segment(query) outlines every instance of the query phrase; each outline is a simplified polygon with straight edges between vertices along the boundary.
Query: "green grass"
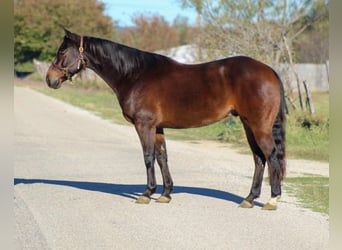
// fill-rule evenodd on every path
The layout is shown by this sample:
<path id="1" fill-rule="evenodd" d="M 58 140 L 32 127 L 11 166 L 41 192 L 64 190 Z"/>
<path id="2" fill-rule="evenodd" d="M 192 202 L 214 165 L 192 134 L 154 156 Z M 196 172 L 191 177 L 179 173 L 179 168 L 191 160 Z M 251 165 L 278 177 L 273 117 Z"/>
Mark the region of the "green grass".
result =
<path id="1" fill-rule="evenodd" d="M 329 177 L 308 176 L 304 177 L 286 178 L 283 184 L 284 188 L 288 193 L 288 194 L 296 197 L 301 206 L 312 210 L 313 211 L 323 213 L 329 215 Z"/>

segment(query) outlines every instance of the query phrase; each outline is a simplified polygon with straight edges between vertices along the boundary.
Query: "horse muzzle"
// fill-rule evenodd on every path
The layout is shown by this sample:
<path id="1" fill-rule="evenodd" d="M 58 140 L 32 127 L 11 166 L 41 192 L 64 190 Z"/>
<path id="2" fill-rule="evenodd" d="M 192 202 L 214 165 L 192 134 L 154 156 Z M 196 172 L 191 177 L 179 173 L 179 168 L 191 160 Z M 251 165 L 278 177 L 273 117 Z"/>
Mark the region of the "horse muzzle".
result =
<path id="1" fill-rule="evenodd" d="M 51 65 L 48 70 L 46 74 L 46 81 L 47 85 L 51 88 L 56 89 L 60 88 L 63 82 L 67 79 L 60 70 L 56 70 L 56 67 L 53 65 Z"/>
<path id="2" fill-rule="evenodd" d="M 56 77 L 49 77 L 47 74 L 46 79 L 46 81 L 47 85 L 51 88 L 56 89 L 60 88 L 62 84 L 62 80 L 60 78 Z"/>

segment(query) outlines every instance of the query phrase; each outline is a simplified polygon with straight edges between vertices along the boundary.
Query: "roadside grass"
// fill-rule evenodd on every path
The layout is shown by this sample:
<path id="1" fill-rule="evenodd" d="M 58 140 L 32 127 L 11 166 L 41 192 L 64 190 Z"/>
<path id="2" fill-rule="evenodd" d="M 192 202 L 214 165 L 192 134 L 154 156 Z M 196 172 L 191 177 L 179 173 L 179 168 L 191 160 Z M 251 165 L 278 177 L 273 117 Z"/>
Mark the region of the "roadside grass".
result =
<path id="1" fill-rule="evenodd" d="M 299 203 L 302 207 L 310 209 L 313 211 L 321 213 L 328 215 L 329 213 L 329 177 L 311 176 L 305 176 L 303 177 L 297 177 L 285 178 L 283 186 L 287 193 L 291 196 L 295 196 Z"/>

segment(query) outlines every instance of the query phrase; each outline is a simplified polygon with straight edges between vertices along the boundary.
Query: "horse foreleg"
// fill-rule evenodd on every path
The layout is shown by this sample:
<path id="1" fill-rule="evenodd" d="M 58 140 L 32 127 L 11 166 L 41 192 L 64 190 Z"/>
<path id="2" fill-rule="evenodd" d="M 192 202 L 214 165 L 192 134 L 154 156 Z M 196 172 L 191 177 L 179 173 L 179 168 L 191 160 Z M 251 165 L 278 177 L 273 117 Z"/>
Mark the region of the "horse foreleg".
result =
<path id="1" fill-rule="evenodd" d="M 139 136 L 141 143 L 143 151 L 144 160 L 146 168 L 147 178 L 147 185 L 146 189 L 140 197 L 136 201 L 136 203 L 144 204 L 148 204 L 150 202 L 152 193 L 155 193 L 157 184 L 156 183 L 155 173 L 154 169 L 155 155 L 155 138 L 156 140 L 155 128 L 150 128 L 152 127 L 147 125 L 148 124 L 136 122 L 135 127 Z"/>
<path id="2" fill-rule="evenodd" d="M 155 154 L 158 164 L 160 167 L 163 180 L 163 191 L 161 195 L 157 200 L 157 202 L 166 203 L 170 202 L 171 198 L 171 193 L 173 189 L 173 183 L 169 169 L 167 161 L 167 153 L 165 140 L 164 133 L 162 128 L 157 128 L 156 133 Z"/>

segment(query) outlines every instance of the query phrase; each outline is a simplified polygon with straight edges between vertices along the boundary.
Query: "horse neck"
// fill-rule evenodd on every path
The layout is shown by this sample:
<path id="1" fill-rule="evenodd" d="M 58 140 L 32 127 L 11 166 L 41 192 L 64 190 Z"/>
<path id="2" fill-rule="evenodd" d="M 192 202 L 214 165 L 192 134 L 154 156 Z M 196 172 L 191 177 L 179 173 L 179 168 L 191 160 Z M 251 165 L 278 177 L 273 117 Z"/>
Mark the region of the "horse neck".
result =
<path id="1" fill-rule="evenodd" d="M 100 39 L 95 39 L 91 37 L 84 37 L 84 56 L 86 60 L 86 67 L 92 70 L 99 76 L 116 92 L 118 91 L 119 87 L 119 81 L 120 77 L 119 72 L 117 72 L 116 68 L 113 64 L 112 60 L 110 60 L 110 54 L 114 52 L 105 51 L 109 49 L 102 47 L 100 47 L 97 43 L 101 42 Z"/>
<path id="2" fill-rule="evenodd" d="M 114 91 L 118 95 L 120 94 L 120 90 L 132 82 L 137 80 L 146 67 L 151 66 L 151 64 L 157 64 L 158 58 L 159 56 L 151 53 L 145 52 L 119 44 L 109 41 L 96 38 L 85 37 L 84 44 L 85 47 L 84 52 L 85 57 L 87 60 L 87 67 L 91 69 L 97 73 Z"/>

